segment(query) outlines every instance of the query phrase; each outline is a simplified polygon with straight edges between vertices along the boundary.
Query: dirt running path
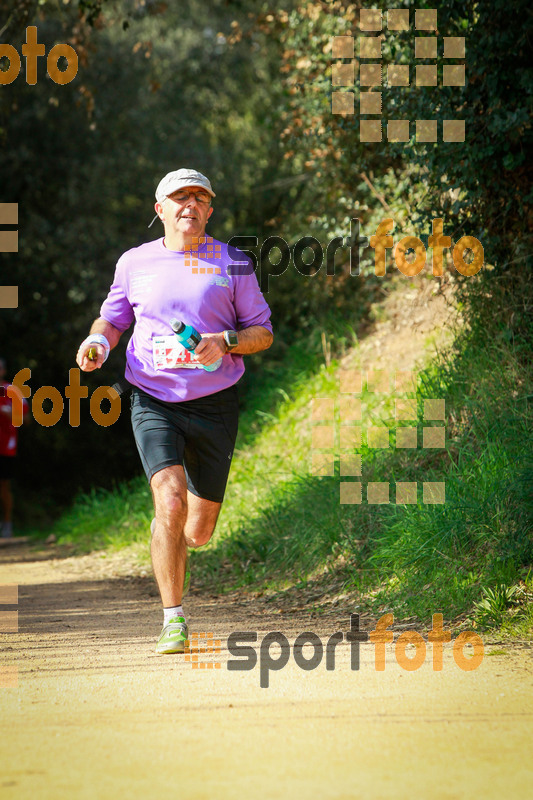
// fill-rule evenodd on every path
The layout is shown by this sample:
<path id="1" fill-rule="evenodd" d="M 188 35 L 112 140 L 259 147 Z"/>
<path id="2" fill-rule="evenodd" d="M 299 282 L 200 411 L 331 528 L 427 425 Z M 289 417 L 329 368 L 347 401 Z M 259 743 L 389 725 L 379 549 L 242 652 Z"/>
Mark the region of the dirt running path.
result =
<path id="1" fill-rule="evenodd" d="M 129 570 L 122 557 L 61 558 L 20 548 L 0 550 L 0 584 L 15 583 L 19 586 L 19 633 L 1 633 L 2 664 L 18 669 L 18 688 L 0 688 L 2 731 L 0 743 L 0 797 L 20 800 L 184 797 L 190 800 L 220 798 L 405 798 L 530 797 L 533 774 L 531 757 L 533 664 L 529 647 L 491 645 L 479 669 L 465 673 L 456 666 L 450 646 L 446 646 L 442 673 L 431 670 L 431 645 L 424 664 L 416 673 L 400 669 L 388 644 L 385 672 L 374 671 L 374 645 L 362 644 L 360 670 L 350 669 L 350 644 L 337 645 L 336 671 L 325 671 L 325 661 L 308 673 L 296 666 L 292 653 L 287 668 L 270 674 L 270 688 L 259 688 L 259 669 L 228 672 L 226 641 L 231 630 L 257 630 L 260 637 L 269 630 L 281 630 L 292 641 L 299 632 L 313 630 L 325 640 L 336 630 L 347 631 L 349 613 L 317 618 L 287 616 L 242 597 L 231 599 L 192 595 L 186 604 L 192 631 L 212 632 L 222 640 L 221 654 L 198 656 L 206 662 L 219 663 L 221 668 L 195 669 L 180 656 L 155 657 L 152 649 L 160 627 L 159 603 L 150 577 L 121 578 Z"/>

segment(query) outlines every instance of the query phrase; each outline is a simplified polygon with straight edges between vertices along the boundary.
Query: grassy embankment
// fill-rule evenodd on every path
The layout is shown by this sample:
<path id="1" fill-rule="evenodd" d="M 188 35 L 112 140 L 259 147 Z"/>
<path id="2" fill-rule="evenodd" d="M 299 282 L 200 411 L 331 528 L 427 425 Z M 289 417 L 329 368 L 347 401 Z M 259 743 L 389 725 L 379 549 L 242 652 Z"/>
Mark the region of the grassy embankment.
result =
<path id="1" fill-rule="evenodd" d="M 495 628 L 528 637 L 533 628 L 532 515 L 533 456 L 531 425 L 532 374 L 528 368 L 527 343 L 496 314 L 483 314 L 475 303 L 452 345 L 418 373 L 416 393 L 379 395 L 362 388 L 363 427 L 377 424 L 391 428 L 389 449 L 369 448 L 363 435 L 362 476 L 341 479 L 363 482 L 363 503 L 354 505 L 339 503 L 339 360 L 324 365 L 318 340 L 295 343 L 288 350 L 283 364 L 265 368 L 255 380 L 241 419 L 241 428 L 226 499 L 214 542 L 192 555 L 195 579 L 221 591 L 242 587 L 279 591 L 316 584 L 316 596 L 342 592 L 357 596 L 359 608 L 380 612 L 392 609 L 396 619 L 414 617 L 429 623 L 431 614 L 441 610 L 447 620 Z M 143 477 L 110 493 L 97 491 L 81 498 L 53 529 L 60 541 L 75 543 L 78 551 L 146 542 L 151 513 L 150 495 Z M 336 459 L 334 477 L 317 477 L 310 474 L 312 399 L 335 397 Z M 395 397 L 417 398 L 418 449 L 395 449 Z M 423 449 L 421 427 L 443 424 L 423 421 L 424 398 L 446 399 L 446 449 Z M 385 506 L 366 503 L 366 482 L 389 481 L 391 503 Z M 445 481 L 446 503 L 423 504 L 422 481 Z M 418 481 L 418 503 L 395 504 L 395 481 Z M 352 357 L 357 363 L 357 342 Z"/>

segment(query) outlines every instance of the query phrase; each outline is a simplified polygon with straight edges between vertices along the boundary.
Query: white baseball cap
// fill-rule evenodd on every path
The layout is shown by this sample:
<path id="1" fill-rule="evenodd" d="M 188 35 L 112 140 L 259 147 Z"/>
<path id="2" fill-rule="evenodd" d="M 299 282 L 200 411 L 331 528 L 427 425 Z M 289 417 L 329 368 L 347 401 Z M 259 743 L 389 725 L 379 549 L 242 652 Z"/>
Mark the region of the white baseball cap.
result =
<path id="1" fill-rule="evenodd" d="M 168 173 L 159 183 L 156 190 L 155 195 L 157 202 L 162 203 L 164 199 L 179 189 L 193 186 L 203 187 L 212 197 L 216 196 L 207 177 L 198 171 L 189 169 L 182 168 Z"/>

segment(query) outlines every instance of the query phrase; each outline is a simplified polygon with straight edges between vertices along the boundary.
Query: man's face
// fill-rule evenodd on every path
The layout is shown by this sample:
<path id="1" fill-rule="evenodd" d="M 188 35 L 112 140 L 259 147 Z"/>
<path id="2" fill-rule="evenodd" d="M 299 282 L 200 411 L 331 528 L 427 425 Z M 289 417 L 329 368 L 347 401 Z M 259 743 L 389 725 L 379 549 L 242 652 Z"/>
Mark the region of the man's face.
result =
<path id="1" fill-rule="evenodd" d="M 197 198 L 197 194 L 208 196 L 204 188 L 192 186 L 178 190 L 166 198 L 162 203 L 155 203 L 155 209 L 162 220 L 165 227 L 165 233 L 169 235 L 175 232 L 197 237 L 203 236 L 205 232 L 205 226 L 213 210 L 209 201 L 203 202 Z M 180 194 L 188 194 L 187 200 L 178 199 Z"/>

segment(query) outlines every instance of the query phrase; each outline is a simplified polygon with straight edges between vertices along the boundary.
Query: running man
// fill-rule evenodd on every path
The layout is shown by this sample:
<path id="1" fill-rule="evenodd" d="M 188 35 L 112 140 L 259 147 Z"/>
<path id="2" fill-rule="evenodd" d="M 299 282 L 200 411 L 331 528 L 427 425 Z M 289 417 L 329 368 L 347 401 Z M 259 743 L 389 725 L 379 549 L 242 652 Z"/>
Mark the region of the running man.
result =
<path id="1" fill-rule="evenodd" d="M 83 371 L 100 369 L 125 330 L 135 324 L 126 350 L 126 379 L 132 386 L 132 425 L 141 460 L 151 488 L 156 516 L 152 522 L 151 557 L 164 611 L 163 629 L 156 647 L 157 654 L 184 652 L 188 631 L 182 601 L 188 548 L 206 545 L 213 533 L 225 492 L 238 427 L 238 396 L 236 384 L 244 372 L 243 356 L 267 349 L 273 340 L 270 312 L 250 263 L 236 267 L 226 244 L 205 236 L 206 225 L 213 211 L 211 203 L 215 196 L 208 178 L 195 170 L 181 169 L 167 174 L 157 186 L 155 210 L 164 227 L 164 237 L 126 251 L 117 262 L 114 281 L 89 334 L 78 350 L 76 361 Z M 193 355 L 181 347 L 169 324 L 175 318 L 195 327 L 203 336 Z M 222 358 L 221 366 L 213 372 L 203 369 Z M 93 361 L 88 358 L 90 347 L 96 348 L 97 358 Z"/>
<path id="2" fill-rule="evenodd" d="M 13 425 L 12 398 L 8 396 L 7 390 L 11 385 L 4 380 L 6 373 L 6 361 L 0 357 L 0 502 L 2 513 L 0 528 L 2 538 L 9 539 L 13 537 L 12 517 L 13 505 L 13 496 L 11 486 L 11 481 L 14 476 L 17 462 L 18 428 Z M 27 422 L 29 418 L 29 406 L 25 398 L 21 397 L 23 412 L 23 422 Z"/>

